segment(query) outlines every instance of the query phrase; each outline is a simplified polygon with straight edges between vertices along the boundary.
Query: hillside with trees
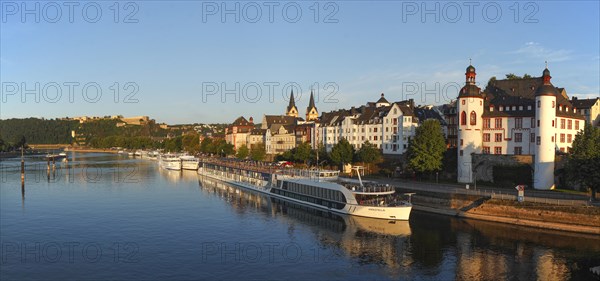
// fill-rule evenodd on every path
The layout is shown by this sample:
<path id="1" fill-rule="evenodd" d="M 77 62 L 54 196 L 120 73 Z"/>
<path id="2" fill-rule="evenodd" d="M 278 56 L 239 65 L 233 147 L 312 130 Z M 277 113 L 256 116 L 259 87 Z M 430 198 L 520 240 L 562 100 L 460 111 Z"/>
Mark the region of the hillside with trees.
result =
<path id="1" fill-rule="evenodd" d="M 77 129 L 79 125 L 79 121 L 63 120 L 28 118 L 23 119 L 12 119 L 0 120 L 0 134 L 5 144 L 19 142 L 23 137 L 31 144 L 68 144 L 72 143 L 71 131 Z"/>

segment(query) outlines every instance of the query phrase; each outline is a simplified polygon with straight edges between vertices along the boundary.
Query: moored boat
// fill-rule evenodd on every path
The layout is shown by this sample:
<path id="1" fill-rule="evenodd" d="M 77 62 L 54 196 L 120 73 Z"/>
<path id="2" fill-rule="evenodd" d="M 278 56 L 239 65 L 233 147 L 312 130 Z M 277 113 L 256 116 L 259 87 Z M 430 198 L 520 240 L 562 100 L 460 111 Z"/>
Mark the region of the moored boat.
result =
<path id="1" fill-rule="evenodd" d="M 261 170 L 260 167 L 242 166 L 235 163 L 209 161 L 201 163 L 198 173 L 202 175 L 241 187 L 264 193 L 287 200 L 334 212 L 372 218 L 395 220 L 408 220 L 412 209 L 412 204 L 408 201 L 404 200 L 397 195 L 393 186 L 371 183 L 363 184 L 360 174 L 357 182 L 353 183 L 328 181 L 309 176 L 283 174 L 277 171 Z"/>
<path id="2" fill-rule="evenodd" d="M 181 161 L 181 165 L 182 169 L 189 170 L 198 170 L 200 160 L 196 157 L 188 155 L 182 155 L 184 156 L 180 156 Z"/>
<path id="3" fill-rule="evenodd" d="M 172 154 L 164 154 L 159 156 L 159 165 L 163 168 L 171 170 L 181 170 L 181 160 L 178 155 Z"/>

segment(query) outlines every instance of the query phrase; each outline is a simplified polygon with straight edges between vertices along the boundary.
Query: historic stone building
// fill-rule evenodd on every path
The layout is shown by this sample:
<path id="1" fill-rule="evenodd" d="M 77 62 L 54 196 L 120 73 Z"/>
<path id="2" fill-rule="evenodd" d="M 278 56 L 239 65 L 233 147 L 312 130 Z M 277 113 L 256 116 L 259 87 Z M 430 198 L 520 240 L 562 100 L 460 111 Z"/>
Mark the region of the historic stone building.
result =
<path id="1" fill-rule="evenodd" d="M 566 152 L 571 146 L 576 133 L 584 127 L 584 118 L 569 100 L 565 89 L 552 86 L 550 72 L 546 67 L 541 77 L 520 79 L 492 80 L 483 92 L 476 84 L 476 70 L 471 64 L 466 71 L 466 85 L 460 90 L 456 104 L 458 119 L 458 181 L 462 183 L 473 183 L 472 154 L 491 154 L 516 155 L 527 154 L 534 155 L 534 175 L 533 184 L 535 189 L 554 189 L 554 168 L 555 152 L 560 151 Z"/>

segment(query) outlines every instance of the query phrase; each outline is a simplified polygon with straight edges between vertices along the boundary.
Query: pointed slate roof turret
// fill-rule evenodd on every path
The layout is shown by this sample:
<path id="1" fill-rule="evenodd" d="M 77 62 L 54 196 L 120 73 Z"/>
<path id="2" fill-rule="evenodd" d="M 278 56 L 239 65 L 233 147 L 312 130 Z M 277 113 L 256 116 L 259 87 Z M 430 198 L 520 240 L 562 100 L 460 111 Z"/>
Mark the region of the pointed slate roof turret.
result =
<path id="1" fill-rule="evenodd" d="M 292 108 L 296 108 L 295 104 L 295 100 L 293 92 L 293 88 L 291 91 L 290 97 L 289 104 L 287 108 L 287 112 L 289 112 Z"/>
<path id="2" fill-rule="evenodd" d="M 307 108 L 307 112 L 308 112 L 312 111 L 310 110 L 314 108 L 316 109 L 314 98 L 313 92 L 311 89 L 311 93 L 308 107 Z"/>
<path id="3" fill-rule="evenodd" d="M 553 86 L 551 82 L 550 83 L 551 78 L 549 69 L 546 67 L 543 72 L 542 79 L 543 77 L 543 85 L 538 88 L 535 94 L 535 96 L 549 95 L 553 95 L 555 96 L 559 95 L 557 89 Z"/>
<path id="4" fill-rule="evenodd" d="M 466 70 L 465 77 L 465 79 L 466 77 L 465 86 L 460 90 L 458 98 L 465 97 L 482 97 L 480 88 L 476 85 L 476 71 L 475 67 L 470 64 L 467 68 Z"/>

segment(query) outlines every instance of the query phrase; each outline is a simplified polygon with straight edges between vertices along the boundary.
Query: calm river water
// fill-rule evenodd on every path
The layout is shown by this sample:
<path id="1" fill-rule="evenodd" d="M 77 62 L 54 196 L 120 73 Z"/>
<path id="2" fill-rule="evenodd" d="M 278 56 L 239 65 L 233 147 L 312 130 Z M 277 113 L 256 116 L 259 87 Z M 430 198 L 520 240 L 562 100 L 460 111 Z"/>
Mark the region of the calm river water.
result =
<path id="1" fill-rule="evenodd" d="M 272 279 L 333 280 L 399 279 L 434 280 L 504 280 L 594 280 L 588 268 L 600 265 L 600 238 L 434 215 L 413 211 L 409 222 L 390 223 L 386 221 L 336 215 L 317 211 L 203 179 L 192 171 L 176 172 L 161 170 L 155 161 L 108 154 L 69 153 L 70 163 L 59 162 L 49 176 L 42 158 L 27 157 L 26 181 L 23 190 L 20 183 L 19 160 L 6 158 L 1 162 L 0 215 L 0 242 L 1 246 L 0 279 L 79 279 L 228 279 L 261 280 Z"/>

